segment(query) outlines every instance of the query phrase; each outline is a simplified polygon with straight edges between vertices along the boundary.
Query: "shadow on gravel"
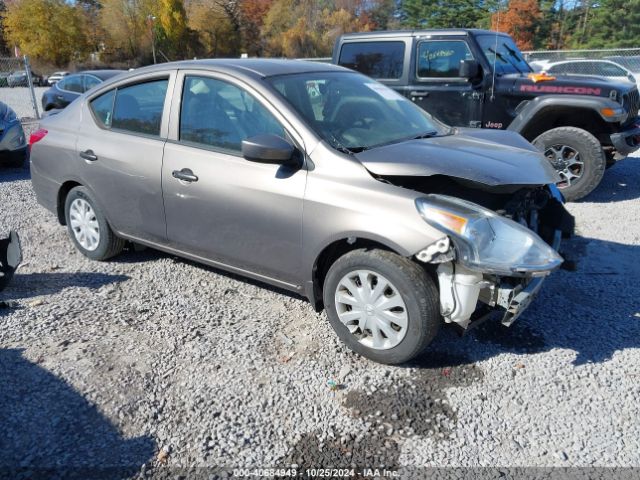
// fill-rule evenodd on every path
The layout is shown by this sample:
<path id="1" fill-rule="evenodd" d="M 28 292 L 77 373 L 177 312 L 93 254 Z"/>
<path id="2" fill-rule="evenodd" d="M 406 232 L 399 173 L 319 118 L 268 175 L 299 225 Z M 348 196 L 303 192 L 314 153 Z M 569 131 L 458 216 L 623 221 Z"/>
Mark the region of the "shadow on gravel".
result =
<path id="1" fill-rule="evenodd" d="M 473 363 L 507 352 L 519 354 L 533 354 L 559 349 L 575 352 L 574 365 L 609 361 L 615 353 L 630 348 L 640 348 L 640 284 L 637 280 L 640 275 L 640 246 L 636 246 L 579 237 L 564 244 L 564 249 L 578 254 L 578 268 L 575 272 L 560 270 L 547 279 L 538 297 L 520 319 L 509 328 L 503 327 L 498 320 L 490 320 L 474 329 L 461 338 L 454 331 L 445 328 L 430 347 L 425 356 L 428 362 L 437 362 L 441 365 L 456 365 L 456 355 L 466 356 Z M 448 351 L 453 357 L 439 360 L 439 351 Z"/>
<path id="2" fill-rule="evenodd" d="M 7 288 L 1 293 L 0 298 L 23 299 L 43 295 L 48 295 L 57 293 L 68 287 L 82 287 L 96 289 L 111 283 L 122 282 L 130 278 L 125 275 L 118 275 L 101 273 L 89 272 L 68 273 L 62 272 L 21 274 L 18 272 L 14 276 Z"/>
<path id="3" fill-rule="evenodd" d="M 466 387 L 483 380 L 484 372 L 471 363 L 467 357 L 441 352 L 432 352 L 415 362 L 404 367 L 413 369 L 407 377 L 389 382 L 383 386 L 366 390 L 352 390 L 347 393 L 344 403 L 351 416 L 364 422 L 363 427 L 356 433 L 349 432 L 321 441 L 321 431 L 306 433 L 277 464 L 284 465 L 297 464 L 301 469 L 319 467 L 399 468 L 399 458 L 401 451 L 398 441 L 415 436 L 429 437 L 437 441 L 446 441 L 450 436 L 457 421 L 457 413 L 447 403 L 446 389 L 453 387 Z"/>
<path id="4" fill-rule="evenodd" d="M 69 384 L 37 365 L 26 360 L 19 349 L 0 349 L 0 423 L 2 430 L 0 437 L 0 478 L 124 478 L 138 472 L 142 464 L 151 459 L 155 449 L 155 444 L 151 437 L 124 438 L 113 424 Z"/>
<path id="5" fill-rule="evenodd" d="M 630 200 L 640 198 L 640 158 L 636 157 L 630 157 L 616 164 L 611 168 L 606 170 L 604 177 L 598 187 L 590 194 L 581 201 L 588 203 L 606 203 L 614 201 L 619 201 Z"/>

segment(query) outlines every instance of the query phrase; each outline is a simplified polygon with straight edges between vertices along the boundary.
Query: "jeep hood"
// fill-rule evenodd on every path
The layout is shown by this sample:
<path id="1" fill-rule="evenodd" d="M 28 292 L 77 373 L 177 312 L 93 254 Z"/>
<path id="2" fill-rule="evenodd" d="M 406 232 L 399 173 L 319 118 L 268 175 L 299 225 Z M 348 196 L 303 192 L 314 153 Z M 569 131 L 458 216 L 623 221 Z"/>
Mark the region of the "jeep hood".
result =
<path id="1" fill-rule="evenodd" d="M 379 176 L 425 176 L 442 175 L 482 183 L 490 186 L 509 185 L 542 185 L 559 182 L 560 178 L 545 157 L 521 136 L 515 132 L 494 130 L 466 129 L 459 128 L 451 135 L 414 140 L 378 147 L 358 153 L 354 156 L 373 174 Z"/>

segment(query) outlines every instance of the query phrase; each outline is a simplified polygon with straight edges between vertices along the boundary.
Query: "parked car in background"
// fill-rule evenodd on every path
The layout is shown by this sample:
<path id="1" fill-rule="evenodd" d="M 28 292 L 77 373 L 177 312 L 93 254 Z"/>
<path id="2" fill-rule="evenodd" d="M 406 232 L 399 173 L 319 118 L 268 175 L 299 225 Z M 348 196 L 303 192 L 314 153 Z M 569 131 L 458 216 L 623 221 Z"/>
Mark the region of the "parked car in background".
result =
<path id="1" fill-rule="evenodd" d="M 0 72 L 0 87 L 8 87 L 8 78 L 10 74 L 11 76 L 11 72 Z"/>
<path id="2" fill-rule="evenodd" d="M 529 64 L 535 69 L 534 70 L 547 73 L 551 75 L 594 75 L 609 78 L 620 81 L 628 81 L 637 84 L 637 80 L 633 73 L 619 64 L 609 60 L 586 60 L 541 61 L 543 62 L 533 61 Z"/>
<path id="3" fill-rule="evenodd" d="M 64 108 L 70 103 L 81 95 L 95 86 L 123 72 L 122 70 L 94 70 L 92 71 L 86 71 L 65 76 L 45 92 L 42 97 L 42 106 L 45 111 Z"/>
<path id="4" fill-rule="evenodd" d="M 0 101 L 0 166 L 17 167 L 22 167 L 27 156 L 27 145 L 25 135 L 21 123 L 14 110 L 4 103 Z"/>
<path id="5" fill-rule="evenodd" d="M 542 154 L 515 132 L 450 128 L 431 117 L 410 100 L 366 76 L 332 65 L 292 60 L 238 59 L 175 62 L 139 69 L 103 83 L 55 115 L 44 118 L 30 140 L 32 184 L 38 200 L 65 225 L 76 248 L 90 259 L 105 260 L 118 254 L 128 240 L 247 276 L 308 296 L 318 310 L 324 307 L 336 333 L 353 351 L 379 362 L 394 364 L 410 360 L 425 349 L 445 321 L 464 328 L 491 312 L 500 311 L 503 325 L 510 325 L 535 297 L 543 279 L 563 262 L 555 250 L 562 235 L 573 231 L 573 219 L 564 208 L 556 186 L 557 174 Z"/>
<path id="6" fill-rule="evenodd" d="M 27 74 L 25 70 L 17 70 L 10 74 L 7 79 L 9 87 L 13 87 L 28 86 L 28 78 Z M 32 70 L 31 74 L 32 82 L 34 86 L 39 86 L 43 85 L 43 79 L 40 75 L 36 74 Z"/>
<path id="7" fill-rule="evenodd" d="M 70 74 L 66 71 L 58 71 L 60 72 L 55 72 L 48 77 L 47 80 L 48 85 L 51 86 L 58 82 L 59 81 L 64 77 Z"/>

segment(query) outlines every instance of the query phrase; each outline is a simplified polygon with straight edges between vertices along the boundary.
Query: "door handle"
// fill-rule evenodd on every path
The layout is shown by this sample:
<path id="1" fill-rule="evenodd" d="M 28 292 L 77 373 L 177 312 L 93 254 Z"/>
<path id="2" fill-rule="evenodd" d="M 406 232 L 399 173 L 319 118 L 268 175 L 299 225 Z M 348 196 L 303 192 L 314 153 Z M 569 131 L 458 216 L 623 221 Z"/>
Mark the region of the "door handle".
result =
<path id="1" fill-rule="evenodd" d="M 89 150 L 79 152 L 79 156 L 84 159 L 88 161 L 96 161 L 99 159 L 98 158 L 91 149 L 87 149 Z"/>
<path id="2" fill-rule="evenodd" d="M 426 97 L 428 96 L 430 92 L 426 90 L 413 90 L 415 91 L 410 91 L 410 96 L 415 97 Z"/>
<path id="3" fill-rule="evenodd" d="M 191 183 L 192 182 L 198 182 L 198 177 L 191 170 L 187 168 L 183 168 L 182 170 L 175 170 L 172 172 L 172 176 L 177 179 Z"/>

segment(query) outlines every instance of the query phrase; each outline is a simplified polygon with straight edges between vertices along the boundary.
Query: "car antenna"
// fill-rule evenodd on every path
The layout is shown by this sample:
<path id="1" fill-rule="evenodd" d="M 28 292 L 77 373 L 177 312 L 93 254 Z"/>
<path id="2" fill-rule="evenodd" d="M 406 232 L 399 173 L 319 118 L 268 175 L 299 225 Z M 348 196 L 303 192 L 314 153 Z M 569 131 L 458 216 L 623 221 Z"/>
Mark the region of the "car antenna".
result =
<path id="1" fill-rule="evenodd" d="M 492 77 L 492 81 L 490 101 L 494 102 L 495 98 L 495 89 L 496 69 L 496 65 L 498 53 L 497 54 L 498 42 L 498 35 L 500 19 L 500 9 L 498 8 L 496 21 L 495 40 L 494 55 Z"/>

